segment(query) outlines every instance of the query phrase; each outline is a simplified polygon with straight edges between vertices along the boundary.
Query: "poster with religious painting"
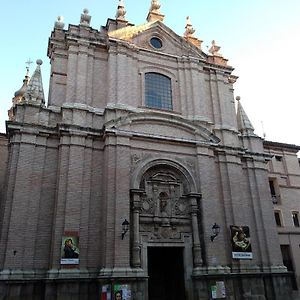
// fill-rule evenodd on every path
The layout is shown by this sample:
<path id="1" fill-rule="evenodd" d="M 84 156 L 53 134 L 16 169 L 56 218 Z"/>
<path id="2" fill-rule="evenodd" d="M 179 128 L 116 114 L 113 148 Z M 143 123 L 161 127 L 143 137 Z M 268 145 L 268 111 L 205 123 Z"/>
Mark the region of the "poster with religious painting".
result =
<path id="1" fill-rule="evenodd" d="M 131 290 L 130 285 L 126 284 L 115 284 L 113 289 L 114 291 L 114 296 L 113 300 L 131 300 Z"/>
<path id="2" fill-rule="evenodd" d="M 70 235 L 65 233 L 66 234 L 62 237 L 61 252 L 61 265 L 78 265 L 79 263 L 79 239 L 78 235 L 73 235 L 75 234 Z"/>
<path id="3" fill-rule="evenodd" d="M 231 227 L 230 225 L 231 234 L 232 254 L 232 258 L 235 259 L 252 259 L 253 257 L 251 245 L 250 235 L 250 231 L 248 226 L 240 226 L 232 225 Z"/>

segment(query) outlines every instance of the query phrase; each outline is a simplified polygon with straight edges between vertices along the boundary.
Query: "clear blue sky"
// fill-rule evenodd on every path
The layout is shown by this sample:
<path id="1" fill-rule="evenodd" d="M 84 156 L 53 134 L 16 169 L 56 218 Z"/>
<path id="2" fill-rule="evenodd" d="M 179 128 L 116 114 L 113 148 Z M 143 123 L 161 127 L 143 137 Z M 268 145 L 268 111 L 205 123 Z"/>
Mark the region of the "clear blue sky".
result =
<path id="1" fill-rule="evenodd" d="M 191 1 L 173 0 L 161 0 L 161 12 L 166 15 L 164 23 L 181 36 L 184 31 L 186 16 L 190 16 L 197 37 L 204 41 L 202 49 L 207 53 L 207 48 L 214 38 L 222 48 L 220 52 L 229 60 L 229 64 L 235 67 L 234 74 L 240 77 L 235 85 L 235 95 L 240 95 L 242 103 L 259 136 L 262 136 L 262 121 L 266 134 L 266 139 L 275 141 L 291 143 L 300 145 L 299 121 L 300 95 L 300 60 L 298 52 L 300 51 L 300 0 L 254 0 L 250 1 L 240 0 Z M 78 24 L 83 8 L 88 8 L 92 19 L 91 24 L 93 28 L 99 29 L 101 25 L 105 25 L 107 18 L 114 18 L 116 11 L 118 0 L 100 1 L 67 0 L 61 1 L 56 0 L 48 1 L 32 0 L 20 1 L 3 1 L 1 18 L 0 77 L 0 132 L 5 132 L 5 122 L 14 92 L 20 88 L 25 74 L 25 63 L 29 57 L 34 61 L 40 57 L 44 62 L 42 66 L 44 88 L 47 96 L 49 77 L 49 60 L 46 55 L 48 40 L 57 16 L 64 15 L 65 28 L 70 24 Z M 144 23 L 147 15 L 151 0 L 124 0 L 127 12 L 126 17 L 131 23 L 138 24 Z M 31 65 L 31 75 L 35 67 L 35 64 Z"/>

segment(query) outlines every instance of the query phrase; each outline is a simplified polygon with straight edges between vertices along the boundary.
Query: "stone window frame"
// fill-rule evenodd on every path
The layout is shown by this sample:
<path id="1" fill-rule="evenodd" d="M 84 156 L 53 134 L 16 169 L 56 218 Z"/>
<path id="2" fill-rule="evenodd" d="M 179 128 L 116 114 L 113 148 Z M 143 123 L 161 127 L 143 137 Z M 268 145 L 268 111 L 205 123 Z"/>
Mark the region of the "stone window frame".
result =
<path id="1" fill-rule="evenodd" d="M 274 210 L 274 216 L 275 222 L 277 227 L 284 227 L 283 217 L 282 215 L 282 211 L 278 209 Z M 276 218 L 276 214 L 277 214 L 279 219 L 277 219 Z M 278 221 L 279 220 L 279 223 Z"/>
<path id="2" fill-rule="evenodd" d="M 145 78 L 145 106 L 151 108 L 166 110 L 173 111 L 172 85 L 172 81 L 170 77 L 166 76 L 163 74 L 155 72 L 148 72 L 144 74 Z"/>
<path id="3" fill-rule="evenodd" d="M 279 185 L 278 180 L 276 177 L 269 177 L 268 179 L 269 183 L 269 187 L 270 193 L 272 199 L 273 205 L 280 204 L 280 202 L 281 198 Z"/>
<path id="4" fill-rule="evenodd" d="M 149 38 L 148 42 L 151 48 L 155 49 L 153 50 L 163 51 L 165 47 L 165 43 L 166 45 L 164 38 L 159 35 L 153 35 Z M 156 47 L 152 45 L 151 41 L 152 39 L 156 39 L 160 41 L 161 45 L 161 47 L 157 48 Z"/>
<path id="5" fill-rule="evenodd" d="M 179 89 L 178 82 L 177 78 L 174 73 L 170 71 L 165 68 L 163 68 L 156 66 L 154 67 L 149 66 L 142 68 L 138 71 L 141 77 L 141 107 L 151 110 L 155 110 L 181 114 L 179 100 Z M 158 108 L 154 107 L 150 107 L 146 106 L 145 87 L 145 74 L 148 73 L 157 73 L 165 76 L 171 79 L 171 86 L 172 106 L 172 110 Z"/>
<path id="6" fill-rule="evenodd" d="M 295 210 L 292 210 L 291 213 L 293 224 L 293 226 L 299 228 L 300 226 L 300 218 L 299 211 Z"/>

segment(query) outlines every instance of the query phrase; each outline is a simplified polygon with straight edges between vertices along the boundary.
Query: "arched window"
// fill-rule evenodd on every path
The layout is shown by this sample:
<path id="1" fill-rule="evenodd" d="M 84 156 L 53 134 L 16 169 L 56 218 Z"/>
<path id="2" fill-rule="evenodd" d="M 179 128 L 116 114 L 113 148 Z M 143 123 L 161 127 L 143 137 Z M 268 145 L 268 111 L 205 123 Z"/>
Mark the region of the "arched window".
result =
<path id="1" fill-rule="evenodd" d="M 171 79 L 164 75 L 157 73 L 150 72 L 145 74 L 145 103 L 147 107 L 171 110 L 173 109 L 172 100 Z"/>

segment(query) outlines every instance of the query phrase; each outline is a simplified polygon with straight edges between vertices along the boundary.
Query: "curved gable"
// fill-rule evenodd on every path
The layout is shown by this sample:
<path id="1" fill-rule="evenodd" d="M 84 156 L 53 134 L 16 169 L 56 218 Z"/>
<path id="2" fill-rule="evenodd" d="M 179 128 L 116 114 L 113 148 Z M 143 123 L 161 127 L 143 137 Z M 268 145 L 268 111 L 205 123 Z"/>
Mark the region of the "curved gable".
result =
<path id="1" fill-rule="evenodd" d="M 145 112 L 143 113 L 131 113 L 124 117 L 109 121 L 105 125 L 105 130 L 113 129 L 125 131 L 134 135 L 142 135 L 147 137 L 167 139 L 172 140 L 172 139 L 193 142 L 200 142 L 212 144 L 217 144 L 221 141 L 214 134 L 204 127 L 182 118 L 179 116 L 163 114 L 151 112 Z"/>

